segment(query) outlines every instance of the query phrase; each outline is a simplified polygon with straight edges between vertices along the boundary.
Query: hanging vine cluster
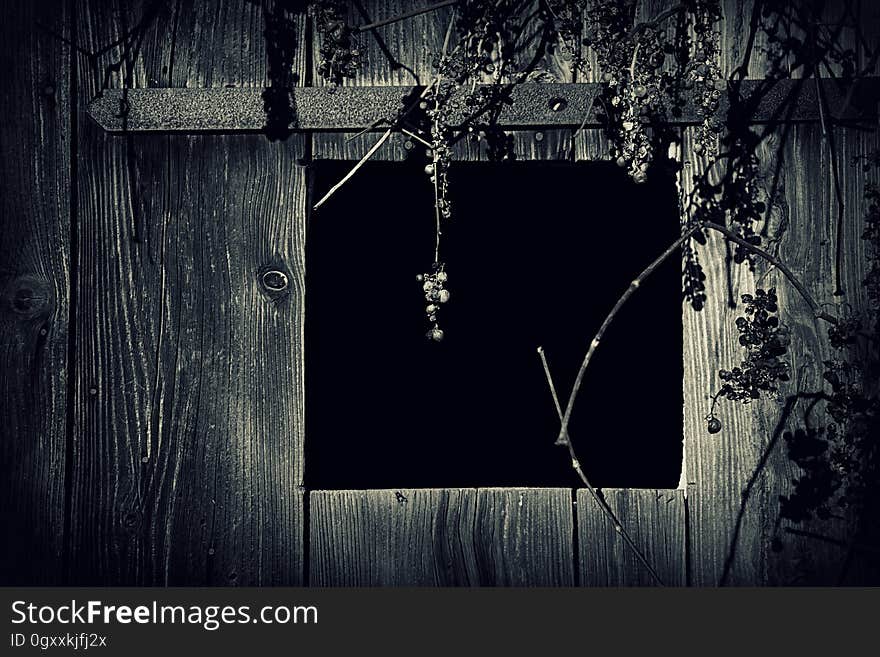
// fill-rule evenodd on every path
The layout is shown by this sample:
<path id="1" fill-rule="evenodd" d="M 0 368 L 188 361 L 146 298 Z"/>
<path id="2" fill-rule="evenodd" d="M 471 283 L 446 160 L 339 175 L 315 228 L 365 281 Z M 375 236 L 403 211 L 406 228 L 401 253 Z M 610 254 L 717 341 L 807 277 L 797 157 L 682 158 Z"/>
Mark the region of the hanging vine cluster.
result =
<path id="1" fill-rule="evenodd" d="M 777 392 L 779 384 L 790 379 L 788 362 L 782 359 L 791 343 L 791 330 L 779 321 L 777 296 L 774 288 L 767 290 L 758 288 L 754 294 L 745 294 L 740 298 L 745 306 L 745 314 L 737 318 L 735 323 L 739 335 L 738 342 L 746 351 L 746 356 L 740 365 L 729 370 L 722 370 L 718 373 L 723 385 L 713 397 L 712 408 L 707 418 L 709 433 L 717 433 L 723 427 L 720 421 L 713 413 L 717 399 L 722 398 L 747 404 L 760 398 L 762 394 L 771 395 Z"/>
<path id="2" fill-rule="evenodd" d="M 348 3 L 342 0 L 322 0 L 309 4 L 309 11 L 314 21 L 319 38 L 319 52 L 318 73 L 324 80 L 333 84 L 340 84 L 343 80 L 355 77 L 360 65 L 360 47 L 357 29 L 347 24 Z"/>
<path id="3" fill-rule="evenodd" d="M 720 76 L 717 22 L 722 17 L 718 0 L 690 0 L 677 5 L 646 21 L 639 21 L 636 16 L 638 2 L 601 1 L 574 3 L 585 18 L 586 29 L 581 43 L 596 55 L 597 70 L 593 71 L 585 55 L 577 58 L 577 67 L 588 76 L 597 77 L 603 84 L 601 107 L 605 114 L 606 130 L 612 142 L 612 157 L 637 182 L 645 182 L 654 157 L 654 146 L 649 126 L 681 114 L 683 102 L 689 97 L 703 118 L 694 149 L 697 154 L 713 155 L 717 150 L 717 138 L 722 126 L 716 115 L 725 85 Z M 561 34 L 564 39 L 576 38 L 567 13 L 563 12 Z"/>
<path id="4" fill-rule="evenodd" d="M 528 0 L 463 0 L 455 4 L 443 50 L 434 55 L 435 76 L 417 106 L 400 113 L 395 121 L 416 119 L 427 144 L 425 171 L 435 190 L 436 243 L 431 268 L 417 277 L 426 295 L 440 287 L 437 275 L 449 276 L 439 251 L 444 224 L 452 219 L 448 173 L 455 144 L 464 137 L 481 143 L 491 160 L 502 161 L 514 158 L 513 139 L 496 125 L 513 86 L 535 80 L 547 51 L 562 55 L 577 70 L 599 78 L 603 86 L 599 103 L 611 145 L 610 156 L 638 183 L 646 180 L 657 149 L 649 126 L 681 113 L 683 102 L 692 102 L 703 119 L 697 131 L 695 153 L 715 155 L 721 124 L 716 115 L 725 85 L 720 81 L 718 22 L 721 16 L 719 0 L 688 0 L 644 21 L 637 16 L 639 2 L 615 0 L 545 0 L 536 4 Z M 360 55 L 356 29 L 346 24 L 346 4 L 335 0 L 321 0 L 312 9 L 321 41 L 318 73 L 334 84 L 354 75 Z M 444 336 L 437 317 L 442 302 L 427 295 L 425 313 L 430 325 L 427 336 L 439 342 Z M 526 35 L 538 34 L 541 38 L 524 46 Z M 597 70 L 592 70 L 587 53 L 595 53 Z M 698 265 L 691 264 L 694 281 L 699 279 Z"/>

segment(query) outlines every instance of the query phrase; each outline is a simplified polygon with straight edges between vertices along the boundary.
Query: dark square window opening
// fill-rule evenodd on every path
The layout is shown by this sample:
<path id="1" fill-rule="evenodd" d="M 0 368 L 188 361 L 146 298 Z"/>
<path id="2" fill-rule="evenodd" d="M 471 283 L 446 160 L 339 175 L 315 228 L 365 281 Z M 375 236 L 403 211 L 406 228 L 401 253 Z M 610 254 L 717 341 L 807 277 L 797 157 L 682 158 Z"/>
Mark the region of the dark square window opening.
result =
<path id="1" fill-rule="evenodd" d="M 453 218 L 443 229 L 439 258 L 446 263 L 450 299 L 438 313 L 444 341 L 429 341 L 424 297 L 416 275 L 430 270 L 434 253 L 435 228 L 433 187 L 422 163 L 368 163 L 309 219 L 306 248 L 305 352 L 305 478 L 309 489 L 358 489 L 509 486 L 580 487 L 566 449 L 553 445 L 560 425 L 536 349 L 543 345 L 564 407 L 585 351 L 601 322 L 633 278 L 679 235 L 678 197 L 674 181 L 657 174 L 641 185 L 631 181 L 624 171 L 611 163 L 453 163 L 449 172 Z M 594 485 L 604 487 L 676 488 L 682 462 L 682 344 L 680 258 L 670 258 L 637 292 L 612 323 L 588 370 L 569 426 L 582 465 Z M 350 170 L 352 162 L 321 161 L 311 168 L 310 196 L 313 203 Z"/>

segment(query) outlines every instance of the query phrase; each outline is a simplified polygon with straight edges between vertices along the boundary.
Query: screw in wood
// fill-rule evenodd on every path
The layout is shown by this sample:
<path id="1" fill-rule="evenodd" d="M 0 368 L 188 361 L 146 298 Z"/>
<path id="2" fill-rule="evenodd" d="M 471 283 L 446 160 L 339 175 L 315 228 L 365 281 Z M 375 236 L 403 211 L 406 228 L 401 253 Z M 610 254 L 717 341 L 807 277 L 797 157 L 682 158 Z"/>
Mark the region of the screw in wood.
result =
<path id="1" fill-rule="evenodd" d="M 548 104 L 550 110 L 554 112 L 560 112 L 566 109 L 568 104 L 567 100 L 563 98 L 559 97 L 551 98 Z"/>

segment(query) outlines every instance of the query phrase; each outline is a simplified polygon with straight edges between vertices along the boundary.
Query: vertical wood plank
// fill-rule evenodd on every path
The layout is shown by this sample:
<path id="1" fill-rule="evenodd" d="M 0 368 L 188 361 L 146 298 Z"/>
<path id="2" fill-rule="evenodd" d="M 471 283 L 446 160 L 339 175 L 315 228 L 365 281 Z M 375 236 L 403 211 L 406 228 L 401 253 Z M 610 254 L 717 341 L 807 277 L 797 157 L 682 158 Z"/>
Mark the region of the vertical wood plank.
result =
<path id="1" fill-rule="evenodd" d="M 759 463 L 766 438 L 756 430 L 752 410 L 739 404 L 722 402 L 716 410 L 723 423 L 723 431 L 713 435 L 707 432 L 706 416 L 711 407 L 711 395 L 720 385 L 717 375 L 719 368 L 729 369 L 740 362 L 743 355 L 738 343 L 734 323 L 739 310 L 729 306 L 729 296 L 738 301 L 741 295 L 754 288 L 753 276 L 747 266 L 728 265 L 726 243 L 716 235 L 709 235 L 707 244 L 697 250 L 704 271 L 707 302 L 701 312 L 694 311 L 686 303 L 683 308 L 685 478 L 687 488 L 690 561 L 692 565 L 692 584 L 698 586 L 717 586 L 723 584 L 758 585 L 764 579 L 763 520 L 766 493 L 760 471 L 753 480 L 755 464 Z M 683 208 L 686 213 L 695 178 L 705 171 L 706 157 L 693 154 L 694 129 L 688 128 L 684 132 L 679 179 Z"/>
<path id="2" fill-rule="evenodd" d="M 795 126 L 785 149 L 780 193 L 789 213 L 789 227 L 778 235 L 781 251 L 817 301 L 832 309 L 848 306 L 857 311 L 864 308 L 867 302 L 865 290 L 861 283 L 865 275 L 867 262 L 864 242 L 861 238 L 867 206 L 862 194 L 867 174 L 876 182 L 876 172 L 866 174 L 859 166 L 852 166 L 853 157 L 875 150 L 880 144 L 876 135 L 856 129 L 834 128 L 837 150 L 835 158 L 823 136 L 820 125 Z M 779 438 L 768 461 L 768 473 L 773 491 L 768 508 L 767 552 L 769 564 L 768 583 L 779 585 L 832 585 L 876 581 L 878 569 L 857 553 L 846 569 L 847 550 L 854 526 L 852 518 L 845 511 L 825 520 L 815 518 L 797 524 L 781 518 L 778 496 L 792 494 L 793 480 L 804 473 L 789 457 L 785 442 Z M 811 320 L 811 315 L 800 298 L 774 270 L 766 274 L 767 285 L 776 285 L 779 293 L 781 319 L 792 328 L 792 343 L 788 351 L 794 380 L 781 399 L 765 405 L 760 430 L 768 436 L 774 434 L 781 417 L 783 431 L 804 428 L 809 399 L 798 402 L 790 416 L 783 419 L 782 412 L 789 395 L 799 391 L 821 391 L 827 387 L 822 377 L 825 360 L 837 357 L 828 340 L 828 324 Z M 844 256 L 841 274 L 844 295 L 834 296 L 838 209 L 831 170 L 836 161 L 841 180 L 842 192 L 845 200 L 843 228 Z M 822 402 L 808 415 L 813 426 L 823 426 L 832 421 Z M 826 540 L 790 533 L 789 529 L 810 533 Z M 779 538 L 781 551 L 771 550 L 771 541 Z"/>
<path id="3" fill-rule="evenodd" d="M 49 585 L 63 583 L 63 555 L 67 397 L 70 240 L 69 48 L 61 40 L 69 37 L 69 15 L 66 1 L 37 3 L 4 2 L 0 59 L 4 73 L 4 89 L 0 102 L 4 119 L 0 131 L 0 181 L 0 400 L 0 521 L 5 535 L 0 553 L 0 585 Z"/>
<path id="4" fill-rule="evenodd" d="M 574 581 L 571 493 L 568 489 L 413 489 L 365 491 L 316 491 L 311 493 L 310 586 L 571 586 Z"/>
<path id="5" fill-rule="evenodd" d="M 80 242 L 78 331 L 72 490 L 71 575 L 75 582 L 93 584 L 290 585 L 302 582 L 303 373 L 302 368 L 304 275 L 305 173 L 296 163 L 306 149 L 302 135 L 272 144 L 263 136 L 109 136 L 81 115 L 79 195 Z M 144 69 L 130 83 L 263 85 L 265 66 L 254 5 L 243 0 L 218 0 L 193 6 L 180 2 L 145 25 L 143 56 L 130 58 Z M 141 5 L 110 6 L 91 0 L 79 0 L 81 46 L 94 52 L 142 21 Z M 94 65 L 80 57 L 81 105 L 100 91 L 103 68 L 124 54 L 114 47 Z M 229 44 L 228 34 L 249 35 Z M 121 76 L 113 75 L 109 83 L 122 87 Z"/>
<path id="6" fill-rule="evenodd" d="M 619 489 L 606 489 L 602 491 L 608 504 L 666 586 L 683 586 L 687 585 L 686 554 L 685 498 L 683 490 Z M 577 515 L 580 580 L 581 586 L 653 586 L 657 583 L 616 531 L 587 490 L 577 490 Z"/>
<path id="7" fill-rule="evenodd" d="M 766 72 L 767 64 L 766 57 L 767 35 L 760 25 L 760 8 L 754 0 L 721 0 L 722 16 L 719 29 L 721 34 L 720 51 L 720 66 L 722 75 L 728 79 L 737 70 L 746 65 L 745 78 L 763 78 Z M 753 21 L 757 21 L 756 28 L 752 29 Z"/>

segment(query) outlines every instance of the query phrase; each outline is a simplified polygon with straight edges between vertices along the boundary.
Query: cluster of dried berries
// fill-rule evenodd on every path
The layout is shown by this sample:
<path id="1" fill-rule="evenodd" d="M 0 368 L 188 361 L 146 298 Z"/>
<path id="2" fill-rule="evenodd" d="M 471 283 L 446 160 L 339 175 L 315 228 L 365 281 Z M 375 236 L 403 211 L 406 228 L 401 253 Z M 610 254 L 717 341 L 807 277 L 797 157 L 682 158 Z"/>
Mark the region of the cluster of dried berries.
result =
<path id="1" fill-rule="evenodd" d="M 338 85 L 346 78 L 353 78 L 358 70 L 360 54 L 358 38 L 358 30 L 348 25 L 346 19 L 349 3 L 338 0 L 321 0 L 310 4 L 309 10 L 314 19 L 320 42 L 318 72 L 324 80 Z"/>
<path id="2" fill-rule="evenodd" d="M 428 304 L 425 310 L 432 325 L 427 337 L 437 341 L 443 339 L 443 331 L 437 326 L 436 315 L 439 304 L 446 302 L 450 294 L 442 287 L 447 275 L 440 259 L 440 239 L 443 223 L 453 218 L 448 189 L 448 174 L 452 153 L 452 146 L 462 131 L 474 139 L 486 141 L 489 158 L 497 161 L 512 157 L 512 140 L 497 127 L 496 121 L 509 97 L 501 91 L 501 82 L 518 71 L 515 59 L 515 45 L 512 35 L 522 32 L 529 18 L 520 9 L 521 2 L 499 2 L 495 0 L 471 0 L 456 7 L 456 28 L 462 36 L 451 50 L 436 55 L 433 62 L 437 77 L 424 94 L 419 106 L 424 114 L 426 131 L 430 136 L 430 146 L 425 152 L 429 160 L 424 169 L 434 187 L 437 230 L 433 273 L 420 275 Z"/>
<path id="3" fill-rule="evenodd" d="M 721 98 L 722 85 L 716 81 L 720 74 L 718 60 L 720 35 L 714 26 L 722 18 L 718 0 L 690 0 L 646 23 L 636 23 L 633 16 L 638 4 L 606 0 L 591 4 L 587 13 L 588 27 L 582 43 L 595 51 L 605 87 L 601 100 L 607 123 L 606 127 L 614 145 L 613 157 L 620 166 L 626 168 L 635 182 L 643 182 L 653 159 L 653 148 L 647 125 L 648 121 L 662 119 L 678 109 L 669 105 L 685 89 L 692 89 L 694 99 L 704 118 L 697 140 L 697 152 L 714 153 L 721 123 L 715 115 Z M 685 14 L 695 33 L 691 43 L 682 39 L 687 25 L 669 26 L 670 21 Z M 670 58 L 675 62 L 677 71 L 666 65 Z M 570 32 L 561 29 L 560 33 L 565 39 Z M 689 50 L 688 57 L 681 55 Z"/>
<path id="4" fill-rule="evenodd" d="M 437 314 L 441 305 L 449 301 L 450 293 L 445 287 L 448 277 L 443 263 L 435 263 L 431 272 L 417 275 L 417 281 L 421 283 L 426 303 L 425 311 L 432 328 L 425 334 L 429 339 L 439 342 L 443 340 L 444 334 L 438 323 Z"/>
<path id="5" fill-rule="evenodd" d="M 739 344 L 747 350 L 747 354 L 741 365 L 730 370 L 718 371 L 723 386 L 713 397 L 713 404 L 708 417 L 708 431 L 716 434 L 721 428 L 720 420 L 714 415 L 715 402 L 721 397 L 747 404 L 765 394 L 775 393 L 778 389 L 778 383 L 789 380 L 789 364 L 780 358 L 786 354 L 791 340 L 789 327 L 780 323 L 777 315 L 778 307 L 775 288 L 767 290 L 757 289 L 755 295 L 746 294 L 741 297 L 746 306 L 745 315 L 737 318 L 736 324 L 739 335 Z"/>
<path id="6" fill-rule="evenodd" d="M 626 168 L 635 182 L 645 181 L 653 157 L 651 141 L 645 123 L 645 119 L 663 114 L 663 100 L 671 78 L 661 71 L 667 55 L 673 47 L 666 30 L 649 26 L 635 27 L 633 23 L 634 5 L 604 0 L 593 7 L 588 16 L 588 24 L 583 43 L 596 53 L 604 84 L 602 106 L 606 114 L 606 126 L 613 143 L 612 156 L 619 166 Z"/>
<path id="7" fill-rule="evenodd" d="M 722 124 L 717 114 L 722 95 L 726 88 L 726 82 L 722 79 L 719 63 L 720 54 L 719 49 L 720 33 L 715 26 L 722 18 L 719 0 L 692 0 L 687 3 L 694 34 L 690 56 L 685 72 L 683 87 L 692 91 L 693 100 L 701 112 L 703 120 L 699 128 L 693 149 L 696 154 L 703 154 L 714 157 L 717 152 L 718 135 L 721 131 Z"/>

